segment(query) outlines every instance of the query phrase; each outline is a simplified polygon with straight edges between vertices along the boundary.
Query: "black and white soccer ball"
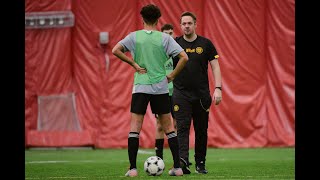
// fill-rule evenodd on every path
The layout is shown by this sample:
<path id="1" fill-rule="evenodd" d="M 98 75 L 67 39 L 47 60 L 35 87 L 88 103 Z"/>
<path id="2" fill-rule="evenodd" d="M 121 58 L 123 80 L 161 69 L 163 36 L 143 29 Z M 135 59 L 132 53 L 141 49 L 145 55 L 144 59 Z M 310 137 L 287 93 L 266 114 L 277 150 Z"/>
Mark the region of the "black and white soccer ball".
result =
<path id="1" fill-rule="evenodd" d="M 150 176 L 160 176 L 163 172 L 165 168 L 165 165 L 163 160 L 159 157 L 155 156 L 152 156 L 148 158 L 144 163 L 144 171 Z"/>

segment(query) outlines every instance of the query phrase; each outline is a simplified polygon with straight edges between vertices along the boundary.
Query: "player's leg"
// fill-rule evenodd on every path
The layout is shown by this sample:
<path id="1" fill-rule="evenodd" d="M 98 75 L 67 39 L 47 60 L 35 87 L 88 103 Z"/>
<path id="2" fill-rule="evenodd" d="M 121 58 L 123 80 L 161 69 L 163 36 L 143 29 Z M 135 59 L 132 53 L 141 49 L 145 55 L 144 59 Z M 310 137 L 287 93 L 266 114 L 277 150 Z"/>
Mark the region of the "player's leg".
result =
<path id="1" fill-rule="evenodd" d="M 174 163 L 174 167 L 173 169 L 169 171 L 169 174 L 173 176 L 179 176 L 183 175 L 182 168 L 181 170 L 179 160 L 178 141 L 177 136 L 175 132 L 175 130 L 172 124 L 171 117 L 170 113 L 169 98 L 168 94 L 162 94 L 160 95 L 152 95 L 150 102 L 152 112 L 159 115 L 159 120 L 162 127 L 167 136 L 168 140 L 168 143 L 172 154 Z"/>
<path id="2" fill-rule="evenodd" d="M 160 122 L 157 114 L 155 114 L 156 120 L 157 118 L 156 131 L 156 138 L 155 147 L 156 155 L 162 159 L 163 159 L 163 155 L 164 141 L 164 132 Z M 172 96 L 169 96 L 170 106 L 170 110 L 173 121 L 174 129 L 175 129 L 175 133 L 177 134 L 176 125 L 176 120 L 174 118 L 173 109 Z"/>
<path id="3" fill-rule="evenodd" d="M 177 119 L 173 118 L 173 124 L 176 134 L 177 132 L 177 125 L 176 120 Z"/>
<path id="4" fill-rule="evenodd" d="M 178 142 L 177 135 L 171 121 L 171 116 L 168 112 L 168 114 L 159 114 L 159 120 L 161 124 L 168 139 L 169 148 L 170 148 L 172 155 L 174 163 L 173 168 L 169 170 L 169 175 L 174 176 L 182 176 L 183 174 L 183 172 L 181 168 L 180 167 L 179 147 Z"/>
<path id="5" fill-rule="evenodd" d="M 128 172 L 124 175 L 127 176 L 137 176 L 136 164 L 137 154 L 139 146 L 139 134 L 141 130 L 145 113 L 146 113 L 147 106 L 150 98 L 150 95 L 145 94 L 141 93 L 135 93 L 132 95 L 131 110 L 131 115 L 130 130 L 128 138 L 128 154 L 130 163 L 130 167 Z"/>
<path id="6" fill-rule="evenodd" d="M 156 156 L 161 157 L 159 158 L 163 159 L 163 155 L 164 139 L 164 133 L 163 129 L 159 120 L 159 118 L 157 114 L 155 114 L 156 120 L 156 132 L 155 136 L 156 136 L 155 144 L 155 148 Z"/>
<path id="7" fill-rule="evenodd" d="M 174 114 L 173 104 L 173 100 L 172 96 L 169 96 L 170 104 L 170 110 L 172 118 L 173 125 L 176 133 L 177 135 L 177 129 L 176 120 Z"/>

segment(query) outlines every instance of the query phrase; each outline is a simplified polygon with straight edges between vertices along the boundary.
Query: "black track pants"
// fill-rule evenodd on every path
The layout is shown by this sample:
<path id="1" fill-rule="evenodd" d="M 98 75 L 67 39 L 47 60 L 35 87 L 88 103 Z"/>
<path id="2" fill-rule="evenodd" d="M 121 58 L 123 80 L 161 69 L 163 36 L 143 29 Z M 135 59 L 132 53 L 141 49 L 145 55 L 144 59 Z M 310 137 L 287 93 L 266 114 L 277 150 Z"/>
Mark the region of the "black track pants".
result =
<path id="1" fill-rule="evenodd" d="M 193 123 L 195 134 L 195 159 L 196 163 L 201 161 L 205 161 L 207 149 L 207 142 L 208 134 L 207 136 L 208 124 L 208 117 L 209 113 L 201 106 L 200 99 L 196 100 L 191 100 L 182 96 L 177 95 L 173 97 L 174 113 L 177 123 L 177 133 L 179 145 L 179 149 L 180 157 L 184 159 L 189 163 L 189 135 L 190 131 L 191 121 L 193 118 Z"/>

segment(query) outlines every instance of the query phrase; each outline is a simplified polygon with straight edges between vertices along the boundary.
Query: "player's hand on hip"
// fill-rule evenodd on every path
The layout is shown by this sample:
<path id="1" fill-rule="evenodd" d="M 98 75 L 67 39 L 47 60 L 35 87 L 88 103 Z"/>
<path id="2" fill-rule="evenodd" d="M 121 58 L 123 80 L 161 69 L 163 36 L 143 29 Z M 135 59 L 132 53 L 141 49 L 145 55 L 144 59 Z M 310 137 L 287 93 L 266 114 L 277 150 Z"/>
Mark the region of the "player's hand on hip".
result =
<path id="1" fill-rule="evenodd" d="M 169 84 L 171 82 L 175 79 L 170 75 L 170 74 L 166 76 Z"/>
<path id="2" fill-rule="evenodd" d="M 141 67 L 136 63 L 134 63 L 133 67 L 135 68 L 136 72 L 140 73 L 138 74 L 143 74 L 147 73 L 147 70 L 146 69 Z"/>

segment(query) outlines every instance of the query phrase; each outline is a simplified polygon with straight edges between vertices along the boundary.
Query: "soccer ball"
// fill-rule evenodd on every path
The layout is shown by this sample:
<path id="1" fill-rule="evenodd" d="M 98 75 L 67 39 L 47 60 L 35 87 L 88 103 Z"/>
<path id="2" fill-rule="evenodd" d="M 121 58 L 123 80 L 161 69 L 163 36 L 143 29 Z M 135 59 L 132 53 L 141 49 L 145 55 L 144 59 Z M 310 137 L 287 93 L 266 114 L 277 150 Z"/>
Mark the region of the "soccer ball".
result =
<path id="1" fill-rule="evenodd" d="M 163 160 L 159 157 L 155 156 L 152 156 L 148 158 L 144 163 L 144 171 L 150 176 L 160 176 L 163 172 L 165 168 L 165 165 Z"/>

